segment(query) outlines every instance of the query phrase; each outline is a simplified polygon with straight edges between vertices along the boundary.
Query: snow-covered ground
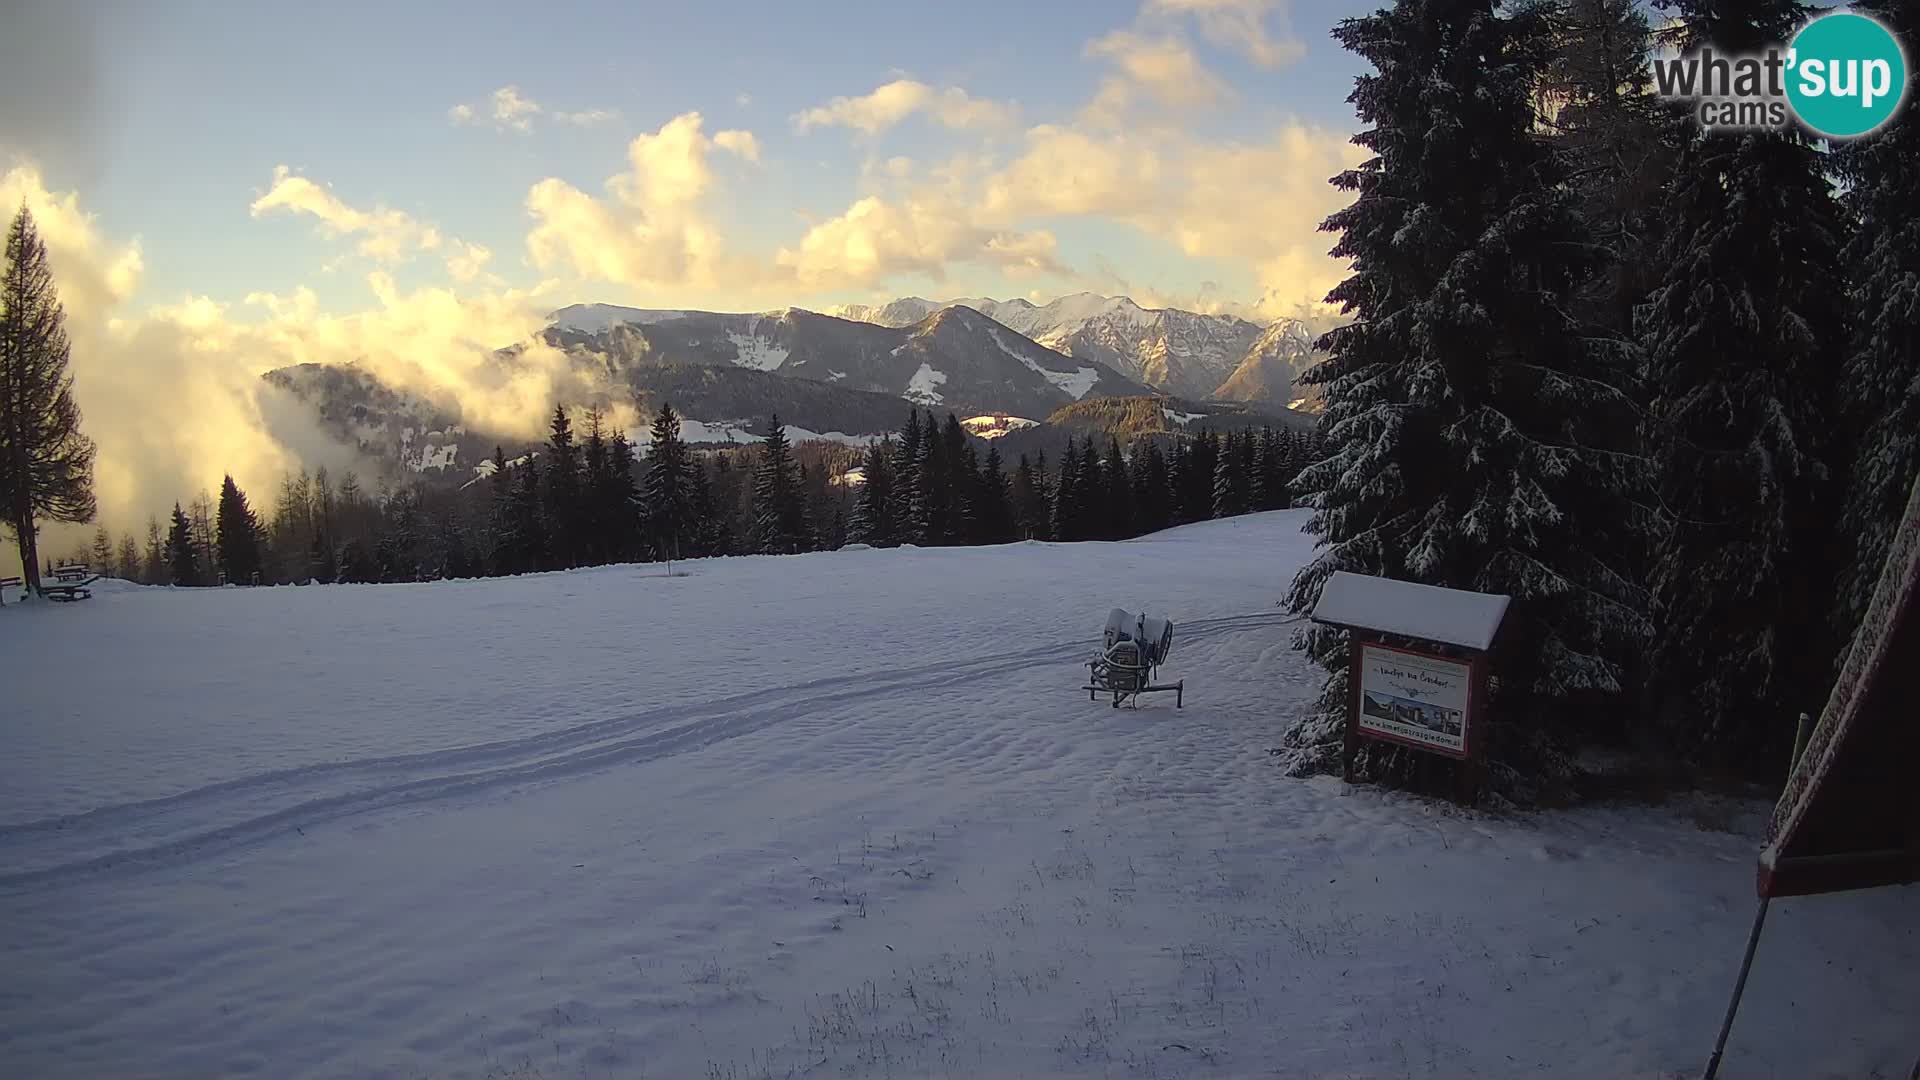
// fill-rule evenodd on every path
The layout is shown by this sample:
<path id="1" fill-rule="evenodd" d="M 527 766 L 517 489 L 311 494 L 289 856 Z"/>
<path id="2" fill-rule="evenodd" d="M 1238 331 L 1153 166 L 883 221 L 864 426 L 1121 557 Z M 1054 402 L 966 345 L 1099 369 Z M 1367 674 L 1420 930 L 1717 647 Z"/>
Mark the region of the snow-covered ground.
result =
<path id="1" fill-rule="evenodd" d="M 88 603 L 0 608 L 0 1076 L 649 1076 L 1002 1076 L 1653 1077 L 1697 1069 L 1709 1047 L 1751 915 L 1758 806 L 1710 804 L 1501 816 L 1279 773 L 1266 750 L 1318 684 L 1275 601 L 1310 548 L 1295 511 L 1190 526 L 1127 543 L 851 552 L 695 562 L 671 579 L 656 565 L 440 584 L 178 591 L 109 587 Z M 1724 1077 L 1894 1076 L 1920 1052 L 1920 933 L 1912 888 L 1776 902 Z M 1092 639 L 1112 605 L 1170 615 L 1178 622 L 1168 676 L 1187 679 L 1188 699 L 1116 711 L 1077 692 Z"/>

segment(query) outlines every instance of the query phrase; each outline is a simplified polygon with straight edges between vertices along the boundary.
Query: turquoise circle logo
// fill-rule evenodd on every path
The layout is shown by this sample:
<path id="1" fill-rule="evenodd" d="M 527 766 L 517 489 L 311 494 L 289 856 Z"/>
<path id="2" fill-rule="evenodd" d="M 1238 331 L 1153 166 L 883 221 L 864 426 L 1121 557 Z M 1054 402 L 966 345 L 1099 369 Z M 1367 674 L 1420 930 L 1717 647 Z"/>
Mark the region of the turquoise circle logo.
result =
<path id="1" fill-rule="evenodd" d="M 1906 58 L 1897 37 L 1875 19 L 1848 11 L 1819 17 L 1806 25 L 1789 44 L 1789 67 L 1786 90 L 1789 103 L 1802 122 L 1817 133 L 1834 138 L 1849 138 L 1870 134 L 1892 118 L 1906 95 L 1908 78 Z"/>

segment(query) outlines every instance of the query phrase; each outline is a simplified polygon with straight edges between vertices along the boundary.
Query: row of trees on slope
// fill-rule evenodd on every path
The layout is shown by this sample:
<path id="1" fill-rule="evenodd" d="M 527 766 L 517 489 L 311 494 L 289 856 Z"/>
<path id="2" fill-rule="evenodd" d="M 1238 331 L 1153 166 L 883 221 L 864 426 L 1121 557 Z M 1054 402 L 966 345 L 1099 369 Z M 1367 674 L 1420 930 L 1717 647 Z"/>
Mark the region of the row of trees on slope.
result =
<path id="1" fill-rule="evenodd" d="M 626 437 L 589 410 L 579 438 L 567 410 L 556 409 L 545 444 L 511 461 L 498 449 L 484 479 L 455 492 L 417 483 L 370 494 L 350 472 L 336 484 L 324 471 L 284 478 L 272 513 L 264 520 L 229 476 L 218 493 L 175 506 L 170 522 L 150 520 L 143 542 L 130 534 L 116 541 L 104 528 L 70 559 L 128 579 L 153 584 L 368 582 L 499 575 L 620 562 L 833 549 L 855 541 L 873 546 L 989 544 L 1024 539 L 1123 539 L 1176 524 L 1288 505 L 1287 484 L 1315 451 L 1311 435 L 1271 429 L 1140 440 L 1125 454 L 1116 438 L 1071 440 L 1056 468 L 1041 454 L 1006 467 L 991 443 L 984 454 L 951 413 L 942 421 L 913 409 L 901 431 L 862 450 L 828 444 L 790 445 L 776 415 L 764 444 L 716 449 L 689 446 L 669 404 L 653 420 L 643 459 Z"/>
<path id="2" fill-rule="evenodd" d="M 1635 0 L 1578 0 L 1498 6 L 1490 0 L 1401 0 L 1373 15 L 1341 22 L 1333 36 L 1374 66 L 1352 93 L 1369 159 L 1332 180 L 1355 200 L 1324 223 L 1353 273 L 1329 294 L 1353 319 L 1321 340 L 1328 358 L 1304 377 L 1324 390 L 1326 455 L 1297 479 L 1323 548 L 1292 585 L 1291 607 L 1305 613 L 1336 569 L 1512 595 L 1511 621 L 1497 656 L 1496 751 L 1513 783 L 1565 775 L 1558 750 L 1580 735 L 1649 738 L 1703 761 L 1777 776 L 1801 710 L 1818 712 L 1873 583 L 1920 458 L 1920 169 L 1920 132 L 1911 106 L 1870 139 L 1825 149 L 1798 131 L 1704 132 L 1650 89 L 1647 60 L 1657 41 Z M 1813 11 L 1789 0 L 1659 0 L 1667 46 L 1741 56 L 1787 39 Z M 1313 630 L 1305 645 L 1329 674 L 1318 720 L 1292 735 L 1301 770 L 1330 765 L 1348 696 L 1345 634 Z M 1868 4 L 1910 41 L 1919 29 L 1912 3 Z M 1363 765 L 1389 776 L 1408 766 L 1403 755 L 1381 754 Z"/>
<path id="3" fill-rule="evenodd" d="M 982 458 L 951 413 L 940 427 L 930 411 L 923 424 L 915 411 L 897 437 L 871 445 L 862 464 L 863 481 L 854 511 L 852 538 L 874 546 L 995 543 L 1021 539 L 1074 541 L 1126 539 L 1173 525 L 1290 506 L 1289 483 L 1317 450 L 1315 437 L 1285 429 L 1264 428 L 1136 440 L 1129 454 L 1110 433 L 1104 451 L 1091 433 L 1082 441 L 1070 436 L 1057 466 L 1050 468 L 1043 451 L 1031 460 L 1024 454 L 1009 468 L 991 442 Z"/>

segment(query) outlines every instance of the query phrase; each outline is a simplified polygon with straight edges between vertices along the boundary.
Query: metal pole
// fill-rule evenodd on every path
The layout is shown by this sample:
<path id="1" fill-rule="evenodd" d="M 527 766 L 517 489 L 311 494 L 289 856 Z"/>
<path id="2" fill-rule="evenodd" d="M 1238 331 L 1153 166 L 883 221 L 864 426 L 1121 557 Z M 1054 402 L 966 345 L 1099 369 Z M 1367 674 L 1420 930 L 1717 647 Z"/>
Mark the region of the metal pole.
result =
<path id="1" fill-rule="evenodd" d="M 1796 733 L 1795 743 L 1790 764 L 1790 770 L 1796 766 L 1805 749 L 1814 725 L 1812 717 L 1807 712 L 1802 712 L 1799 716 Z"/>
<path id="2" fill-rule="evenodd" d="M 1713 1080 L 1716 1076 L 1754 958 L 1771 896 L 1761 898 L 1746 946 L 1743 960 L 1726 1014 L 1718 1034 L 1712 1054 L 1702 1075 L 1702 1080 Z"/>

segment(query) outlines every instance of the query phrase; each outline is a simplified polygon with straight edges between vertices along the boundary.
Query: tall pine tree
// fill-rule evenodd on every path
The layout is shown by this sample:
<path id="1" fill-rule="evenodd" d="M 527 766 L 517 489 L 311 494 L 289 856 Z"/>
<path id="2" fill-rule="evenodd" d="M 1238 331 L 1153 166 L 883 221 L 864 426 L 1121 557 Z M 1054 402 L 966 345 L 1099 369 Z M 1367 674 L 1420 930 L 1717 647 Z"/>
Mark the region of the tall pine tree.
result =
<path id="1" fill-rule="evenodd" d="M 989 544 L 1001 544 L 1009 542 L 1015 538 L 1008 480 L 1005 474 L 1003 462 L 997 447 L 990 445 L 979 476 L 975 513 L 979 541 Z"/>
<path id="2" fill-rule="evenodd" d="M 890 547 L 897 543 L 893 514 L 894 508 L 892 446 L 882 440 L 869 444 L 863 465 L 863 484 L 856 500 L 852 534 L 854 541 L 877 547 Z"/>
<path id="3" fill-rule="evenodd" d="M 544 475 L 544 513 L 548 528 L 548 549 L 556 566 L 563 568 L 579 565 L 583 526 L 582 481 L 578 448 L 573 437 L 571 422 L 563 406 L 556 406 L 550 425 L 550 432 L 541 471 Z"/>
<path id="4" fill-rule="evenodd" d="M 1051 531 L 1054 539 L 1061 541 L 1076 541 L 1087 539 L 1082 534 L 1077 509 L 1080 497 L 1079 490 L 1082 480 L 1080 473 L 1080 459 L 1074 437 L 1070 434 L 1063 452 L 1058 476 L 1054 485 L 1051 513 Z"/>
<path id="5" fill-rule="evenodd" d="M 579 517 L 581 533 L 581 561 L 588 565 L 599 565 L 612 561 L 612 524 L 608 493 L 612 483 L 612 473 L 603 415 L 597 406 L 588 410 L 585 436 L 580 441 L 582 490 Z"/>
<path id="6" fill-rule="evenodd" d="M 81 412 L 73 396 L 73 378 L 68 372 L 70 345 L 46 250 L 28 209 L 23 204 L 8 230 L 0 276 L 0 520 L 15 536 L 29 594 L 40 589 L 40 561 L 37 536 L 39 520 L 74 523 L 92 521 L 96 507 L 93 485 L 94 442 L 80 431 Z"/>
<path id="7" fill-rule="evenodd" d="M 1157 440 L 1150 438 L 1136 444 L 1133 490 L 1138 530 L 1143 533 L 1157 532 L 1171 525 L 1172 509 L 1171 480 L 1166 459 Z"/>
<path id="8" fill-rule="evenodd" d="M 1592 353 L 1569 310 L 1571 293 L 1588 272 L 1585 240 L 1555 152 L 1537 136 L 1533 94 L 1549 57 L 1551 26 L 1542 7 L 1497 8 L 1490 0 L 1402 0 L 1386 10 L 1338 24 L 1333 35 L 1373 66 L 1349 97 L 1366 128 L 1354 140 L 1373 156 L 1333 181 L 1357 197 L 1323 226 L 1341 235 L 1333 254 L 1352 260 L 1353 273 L 1328 295 L 1355 319 L 1321 338 L 1329 358 L 1302 377 L 1326 390 L 1321 425 L 1332 451 L 1300 476 L 1322 551 L 1296 578 L 1288 600 L 1296 612 L 1312 610 L 1326 578 L 1339 569 L 1513 597 L 1495 662 L 1501 678 L 1495 705 L 1509 721 L 1492 751 L 1524 776 L 1552 772 L 1549 744 L 1563 732 L 1545 725 L 1566 714 L 1546 702 L 1622 691 L 1622 660 L 1644 630 L 1632 585 L 1606 562 L 1593 537 L 1622 517 L 1630 475 L 1595 441 L 1630 403 Z M 1349 696 L 1346 633 L 1318 626 L 1305 634 L 1310 656 L 1329 671 L 1316 720 L 1291 735 L 1299 770 L 1335 761 Z M 1384 752 L 1378 767 L 1390 775 L 1400 755 Z"/>
<path id="9" fill-rule="evenodd" d="M 917 529 L 914 507 L 919 492 L 918 469 L 922 451 L 923 433 L 917 409 L 910 408 L 908 419 L 892 449 L 892 517 L 898 540 L 909 543 L 925 543 L 925 536 Z"/>
<path id="10" fill-rule="evenodd" d="M 1652 397 L 1649 436 L 1665 528 L 1652 567 L 1657 632 L 1650 655 L 1654 715 L 1682 746 L 1734 766 L 1783 768 L 1800 710 L 1819 712 L 1831 679 L 1837 644 L 1830 622 L 1807 615 L 1828 608 L 1835 551 L 1832 459 L 1840 454 L 1830 397 L 1844 352 L 1840 252 L 1844 229 L 1818 154 L 1797 131 L 1695 132 L 1686 142 L 1666 198 L 1654 268 L 1659 285 L 1639 312 L 1636 327 Z M 1790 37 L 1808 10 L 1786 0 L 1759 0 L 1736 7 L 1710 0 L 1678 0 L 1677 43 L 1686 51 L 1706 45 L 1723 55 L 1745 55 Z"/>
<path id="11" fill-rule="evenodd" d="M 680 556 L 682 540 L 693 533 L 693 495 L 692 464 L 687 446 L 681 436 L 681 422 L 669 404 L 663 403 L 652 424 L 644 496 L 645 517 L 657 554 L 670 562 Z"/>
<path id="12" fill-rule="evenodd" d="M 196 586 L 202 584 L 201 569 L 198 546 L 195 540 L 192 523 L 177 501 L 173 509 L 167 546 L 171 583 L 180 586 Z"/>
<path id="13" fill-rule="evenodd" d="M 619 562 L 639 558 L 639 534 L 642 500 L 636 476 L 636 453 L 624 432 L 616 430 L 608 442 L 608 462 L 604 488 L 597 496 L 612 558 Z M 698 463 L 690 460 L 690 469 L 699 474 Z M 699 528 L 700 523 L 697 518 L 692 527 Z"/>
<path id="14" fill-rule="evenodd" d="M 760 461 L 755 477 L 754 500 L 754 543 L 756 551 L 769 554 L 787 554 L 801 550 L 806 538 L 805 507 L 796 469 L 783 425 L 775 413 L 769 420 L 769 432 L 761 449 Z"/>
<path id="15" fill-rule="evenodd" d="M 219 568 L 228 584 L 250 584 L 262 569 L 261 548 L 261 526 L 244 493 L 238 487 L 230 474 L 223 478 L 218 500 L 217 519 Z"/>
<path id="16" fill-rule="evenodd" d="M 1852 274 L 1852 329 L 1842 387 L 1842 416 L 1847 430 L 1856 436 L 1839 533 L 1852 543 L 1843 553 L 1834 614 L 1837 628 L 1847 641 L 1854 635 L 1880 574 L 1892 536 L 1920 468 L 1920 212 L 1920 113 L 1911 101 L 1874 135 L 1845 144 L 1831 157 L 1847 186 L 1845 201 L 1859 225 L 1841 260 Z M 1899 0 L 1870 0 L 1854 9 L 1877 17 L 1906 42 L 1920 41 L 1920 8 Z"/>

